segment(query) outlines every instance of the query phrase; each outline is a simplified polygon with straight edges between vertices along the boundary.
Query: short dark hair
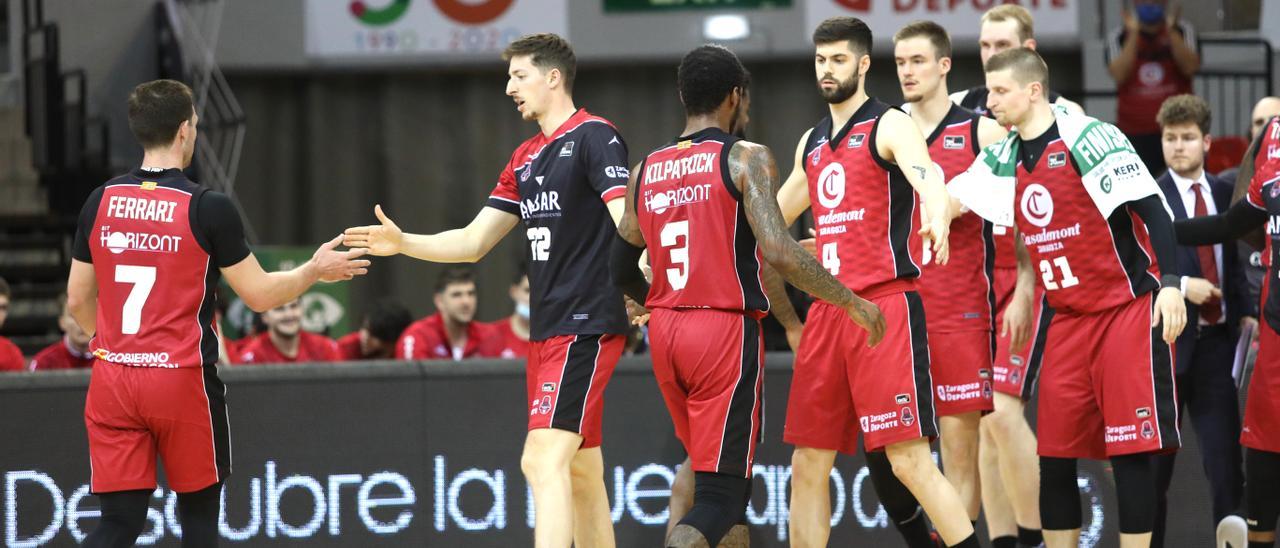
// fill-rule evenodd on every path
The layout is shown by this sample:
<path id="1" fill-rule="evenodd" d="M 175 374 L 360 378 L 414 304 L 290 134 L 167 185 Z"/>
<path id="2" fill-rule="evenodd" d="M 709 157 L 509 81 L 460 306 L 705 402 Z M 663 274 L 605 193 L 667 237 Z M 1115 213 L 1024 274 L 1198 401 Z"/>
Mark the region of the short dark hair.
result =
<path id="1" fill-rule="evenodd" d="M 144 149 L 154 149 L 168 146 L 172 143 L 182 123 L 190 121 L 194 114 L 194 102 L 192 90 L 184 83 L 167 79 L 162 79 L 143 83 L 134 88 L 128 99 L 128 120 L 129 126 L 136 139 Z"/>
<path id="2" fill-rule="evenodd" d="M 1211 122 L 1211 113 L 1209 105 L 1204 99 L 1192 94 L 1179 94 L 1165 100 L 1157 114 L 1157 121 L 1162 128 L 1172 125 L 1177 125 L 1187 123 L 1195 123 L 1204 135 L 1209 134 Z"/>
<path id="3" fill-rule="evenodd" d="M 695 48 L 684 56 L 678 68 L 678 89 L 687 115 L 699 115 L 714 112 L 732 92 L 736 88 L 742 90 L 745 86 L 747 72 L 737 56 L 731 50 L 719 45 L 709 44 Z"/>
<path id="4" fill-rule="evenodd" d="M 0 296 L 7 297 L 11 297 L 11 290 L 10 286 L 6 280 L 2 277 L 0 277 Z"/>
<path id="5" fill-rule="evenodd" d="M 475 283 L 474 274 L 470 268 L 456 266 L 447 268 L 439 275 L 436 281 L 434 292 L 436 295 L 443 293 L 449 285 L 461 283 Z"/>
<path id="6" fill-rule="evenodd" d="M 813 33 L 812 39 L 815 46 L 843 41 L 848 41 L 850 50 L 859 55 L 870 55 L 872 51 L 872 32 L 865 22 L 855 17 L 840 16 L 829 18 L 820 23 Z"/>
<path id="7" fill-rule="evenodd" d="M 375 302 L 373 306 L 365 315 L 364 326 L 370 335 L 382 341 L 394 343 L 398 339 L 405 328 L 413 322 L 413 318 L 409 310 L 399 302 L 390 298 L 382 298 Z"/>
<path id="8" fill-rule="evenodd" d="M 1034 50 L 1023 47 L 1018 47 L 1001 52 L 991 57 L 985 68 L 985 72 L 990 73 L 1008 69 L 1012 71 L 1014 78 L 1023 85 L 1038 81 L 1042 86 L 1047 97 L 1049 86 L 1049 74 L 1047 65 L 1039 54 Z"/>
<path id="9" fill-rule="evenodd" d="M 564 91 L 571 94 L 576 74 L 576 56 L 569 42 L 560 36 L 552 33 L 538 33 L 523 36 L 509 44 L 502 53 L 502 60 L 509 61 L 515 57 L 528 55 L 532 64 L 544 72 L 554 69 L 560 70 L 564 83 Z"/>
<path id="10" fill-rule="evenodd" d="M 948 33 L 942 26 L 932 21 L 921 20 L 910 23 L 902 28 L 894 35 L 893 40 L 895 44 L 900 41 L 918 37 L 928 38 L 934 48 L 936 59 L 952 56 L 952 44 Z"/>

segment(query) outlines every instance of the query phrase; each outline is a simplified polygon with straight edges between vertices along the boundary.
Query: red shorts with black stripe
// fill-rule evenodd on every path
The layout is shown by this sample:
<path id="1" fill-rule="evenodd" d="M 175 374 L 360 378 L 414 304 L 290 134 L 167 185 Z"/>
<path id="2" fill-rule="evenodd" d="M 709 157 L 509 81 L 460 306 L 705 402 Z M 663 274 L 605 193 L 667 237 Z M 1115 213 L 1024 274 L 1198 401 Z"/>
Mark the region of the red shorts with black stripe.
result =
<path id="1" fill-rule="evenodd" d="M 1180 447 L 1173 352 L 1162 338 L 1163 325 L 1151 328 L 1153 295 L 1148 292 L 1128 303 L 1090 314 L 1056 313 L 1051 324 L 1040 383 L 1037 422 L 1038 454 L 1045 457 L 1101 459 L 1119 455 L 1174 450 Z"/>
<path id="2" fill-rule="evenodd" d="M 1012 352 L 1010 336 L 997 337 L 995 357 L 993 361 L 992 379 L 995 391 L 1014 396 L 1026 401 L 1033 395 L 1043 361 L 1045 344 L 1049 327 L 1053 317 L 1053 310 L 1047 306 L 1043 288 L 1037 282 L 1031 319 L 1031 332 L 1029 342 L 1017 353 Z M 994 288 L 997 298 L 997 316 L 995 326 L 998 334 L 1003 327 L 1004 310 L 1012 299 L 1016 285 L 1017 273 L 1016 268 L 995 268 L 994 273 Z"/>
<path id="3" fill-rule="evenodd" d="M 929 333 L 930 365 L 935 394 L 934 403 L 938 416 L 951 416 L 977 411 L 989 411 L 994 410 L 991 375 L 991 366 L 994 347 L 993 333 L 989 331 L 963 331 L 959 332 Z"/>
<path id="4" fill-rule="evenodd" d="M 602 440 L 603 395 L 624 348 L 625 338 L 618 334 L 562 335 L 539 341 L 530 341 L 526 371 L 527 393 L 530 403 L 528 429 L 551 428 L 573 432 L 583 436 L 582 448 L 599 447 Z"/>
<path id="5" fill-rule="evenodd" d="M 922 301 L 915 291 L 907 291 L 868 299 L 879 307 L 886 320 L 885 338 L 874 348 L 866 347 L 867 333 L 853 322 L 843 310 L 820 300 L 810 308 L 800 347 L 797 353 L 784 430 L 784 441 L 797 446 L 833 450 L 855 455 L 857 449 L 857 432 L 863 431 L 865 449 L 874 451 L 895 443 L 937 435 L 930 369 L 930 355 Z"/>
<path id="6" fill-rule="evenodd" d="M 755 452 L 763 431 L 763 337 L 759 320 L 739 312 L 708 309 L 660 309 L 654 309 L 649 323 L 651 352 L 655 376 L 679 438 L 685 447 L 694 471 L 750 477 Z"/>
<path id="7" fill-rule="evenodd" d="M 1259 326 L 1259 342 L 1260 346 L 1251 379 L 1249 383 L 1242 432 L 1240 440 L 1242 445 L 1254 449 L 1272 452 L 1280 452 L 1280 337 L 1268 323 L 1264 321 Z"/>
<path id="8" fill-rule="evenodd" d="M 94 360 L 85 407 L 85 422 L 88 435 L 91 469 L 90 489 L 92 493 L 153 489 L 157 486 L 157 455 L 162 460 L 168 485 L 176 492 L 183 493 L 201 490 L 226 479 L 231 473 L 230 442 L 224 387 L 214 367 L 165 369 L 127 366 Z"/>

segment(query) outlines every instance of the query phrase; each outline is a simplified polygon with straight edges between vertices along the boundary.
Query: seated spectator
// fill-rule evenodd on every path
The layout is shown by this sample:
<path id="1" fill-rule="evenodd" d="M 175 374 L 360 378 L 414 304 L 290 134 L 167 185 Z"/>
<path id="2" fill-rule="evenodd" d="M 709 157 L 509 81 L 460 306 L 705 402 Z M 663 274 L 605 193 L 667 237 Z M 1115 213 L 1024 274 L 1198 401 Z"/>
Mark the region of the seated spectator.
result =
<path id="1" fill-rule="evenodd" d="M 397 343 L 395 353 L 396 359 L 445 359 L 460 360 L 466 358 L 482 356 L 481 351 L 494 330 L 489 326 L 473 320 L 477 306 L 476 287 L 471 269 L 463 267 L 451 267 L 440 274 L 434 290 L 434 303 L 438 313 L 418 320 L 405 329 Z"/>
<path id="2" fill-rule="evenodd" d="M 387 359 L 394 357 L 395 344 L 409 324 L 413 322 L 410 311 L 398 302 L 389 298 L 385 298 L 378 301 L 370 311 L 366 313 L 360 329 L 341 338 L 337 341 L 339 358 L 345 361 Z"/>
<path id="3" fill-rule="evenodd" d="M 1253 107 L 1250 120 L 1250 141 L 1254 140 L 1265 125 L 1271 118 L 1280 115 L 1280 97 L 1263 97 Z M 1236 167 L 1228 168 L 1217 174 L 1217 178 L 1225 180 L 1228 184 L 1234 184 L 1239 168 L 1238 164 Z"/>
<path id="4" fill-rule="evenodd" d="M 303 330 L 301 326 L 302 312 L 300 300 L 293 301 L 267 311 L 261 315 L 267 331 L 248 340 L 239 346 L 239 355 L 233 363 L 247 364 L 313 362 L 334 361 L 338 360 L 337 343 L 330 338 Z"/>
<path id="5" fill-rule="evenodd" d="M 0 335 L 0 372 L 11 371 L 26 371 L 26 361 L 21 351 L 12 341 Z M 2 328 L 8 314 L 11 290 L 9 285 L 4 279 L 0 277 L 0 328 Z"/>
<path id="6" fill-rule="evenodd" d="M 489 324 L 494 329 L 494 335 L 489 339 L 490 343 L 481 354 L 487 357 L 514 358 L 527 358 L 530 332 L 530 290 L 526 264 L 521 263 L 515 280 L 508 291 L 514 305 L 514 311 L 512 315 Z"/>
<path id="7" fill-rule="evenodd" d="M 62 339 L 38 352 L 31 361 L 29 368 L 33 371 L 39 370 L 74 369 L 91 368 L 93 363 L 93 356 L 89 347 L 91 336 L 84 332 L 71 315 L 66 305 L 66 296 L 62 295 L 58 298 L 62 306 L 60 315 L 58 319 L 58 326 L 64 335 Z"/>

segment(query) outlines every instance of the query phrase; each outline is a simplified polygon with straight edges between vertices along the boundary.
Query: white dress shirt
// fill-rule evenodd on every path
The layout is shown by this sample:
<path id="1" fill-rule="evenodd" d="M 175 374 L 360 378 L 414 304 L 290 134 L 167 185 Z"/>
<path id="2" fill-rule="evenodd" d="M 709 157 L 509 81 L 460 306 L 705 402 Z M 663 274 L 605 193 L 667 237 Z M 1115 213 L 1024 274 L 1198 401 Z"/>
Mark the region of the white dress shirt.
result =
<path id="1" fill-rule="evenodd" d="M 1202 192 L 1206 207 L 1207 215 L 1213 215 L 1218 213 L 1211 189 L 1208 183 L 1205 173 L 1202 169 L 1197 179 L 1187 179 L 1170 170 L 1169 173 L 1181 197 L 1188 218 L 1195 218 L 1196 192 Z M 1213 249 L 1220 288 L 1226 282 L 1224 274 L 1222 258 L 1222 244 L 1214 244 Z M 1225 296 L 1219 300 L 1219 305 L 1222 309 L 1219 322 L 1226 321 Z M 1186 276 L 1183 276 L 1183 292 L 1185 295 Z M 1199 325 L 1207 325 L 1203 318 L 1199 318 Z"/>

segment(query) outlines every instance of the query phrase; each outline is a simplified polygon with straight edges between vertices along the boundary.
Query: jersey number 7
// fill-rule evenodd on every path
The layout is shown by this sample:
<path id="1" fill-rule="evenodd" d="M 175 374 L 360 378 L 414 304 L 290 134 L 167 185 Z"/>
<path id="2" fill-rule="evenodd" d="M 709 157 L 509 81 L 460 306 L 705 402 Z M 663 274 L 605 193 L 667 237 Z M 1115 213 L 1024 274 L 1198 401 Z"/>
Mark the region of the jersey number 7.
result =
<path id="1" fill-rule="evenodd" d="M 156 267 L 148 266 L 116 265 L 114 280 L 119 283 L 125 283 L 134 284 L 124 304 L 121 322 L 121 333 L 128 335 L 137 334 L 140 329 L 141 314 L 144 305 L 154 285 L 156 277 Z"/>

